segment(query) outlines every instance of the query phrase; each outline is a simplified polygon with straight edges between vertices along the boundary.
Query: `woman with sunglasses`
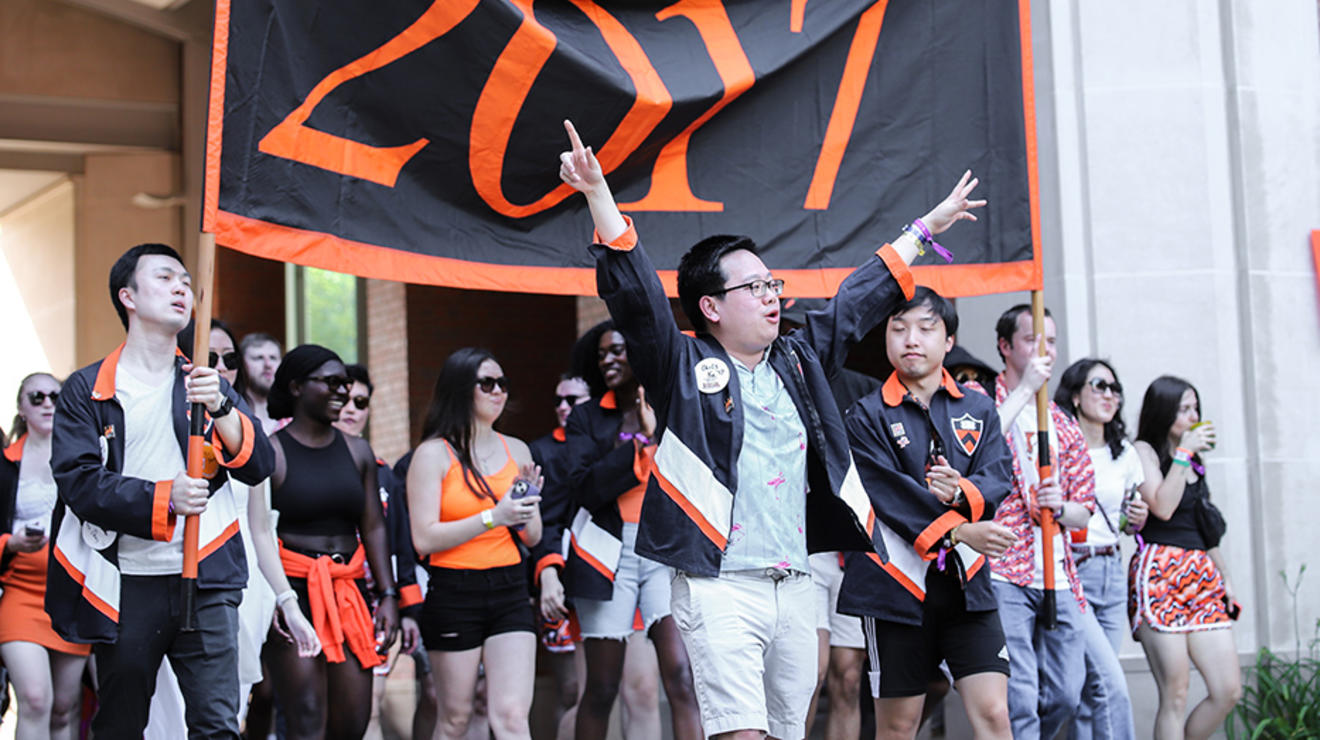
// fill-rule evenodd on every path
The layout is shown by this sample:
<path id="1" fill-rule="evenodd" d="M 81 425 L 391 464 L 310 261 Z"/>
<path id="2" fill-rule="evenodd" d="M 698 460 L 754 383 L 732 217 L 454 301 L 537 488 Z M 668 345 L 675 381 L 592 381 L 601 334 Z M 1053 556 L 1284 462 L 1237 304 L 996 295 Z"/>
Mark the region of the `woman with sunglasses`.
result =
<path id="1" fill-rule="evenodd" d="M 440 718 L 435 737 L 456 740 L 465 736 L 472 716 L 479 668 L 484 666 L 487 688 L 487 714 L 496 740 L 530 739 L 528 715 L 532 704 L 536 646 L 535 622 L 523 549 L 538 544 L 543 530 L 538 508 L 541 473 L 524 442 L 493 430 L 508 401 L 508 382 L 498 362 L 485 350 L 465 347 L 448 356 L 439 374 L 423 428 L 423 438 L 408 467 L 406 488 L 414 548 L 427 559 L 430 577 L 420 625 L 439 688 Z"/>
<path id="2" fill-rule="evenodd" d="M 1070 548 L 1090 611 L 1083 619 L 1087 675 L 1081 708 L 1073 727 L 1072 738 L 1133 738 L 1135 731 L 1125 676 L 1117 657 L 1125 628 L 1127 583 L 1120 551 L 1121 536 L 1135 534 L 1146 523 L 1148 508 L 1137 492 L 1145 477 L 1137 451 L 1127 439 L 1123 413 L 1123 395 L 1113 367 L 1106 360 L 1087 358 L 1075 362 L 1064 372 L 1054 398 L 1056 404 L 1077 421 L 1086 440 L 1095 475 L 1095 510 L 1086 529 L 1072 531 Z"/>
<path id="3" fill-rule="evenodd" d="M 4 527 L 0 534 L 0 657 L 8 671 L 19 704 L 15 738 L 77 738 L 81 691 L 81 678 L 91 646 L 67 642 L 57 635 L 44 608 L 50 523 L 58 492 L 50 468 L 51 435 L 60 382 L 49 373 L 34 373 L 21 381 L 17 398 L 18 412 L 12 427 L 13 441 L 0 460 L 0 504 L 3 508 Z"/>
<path id="4" fill-rule="evenodd" d="M 627 642 L 634 630 L 634 614 L 640 609 L 643 629 L 655 646 L 662 680 L 670 704 L 675 738 L 703 737 L 687 653 L 670 611 L 670 567 L 637 555 L 634 550 L 644 493 L 649 480 L 657 436 L 655 415 L 629 365 L 625 340 L 609 320 L 591 329 L 583 339 L 594 351 L 594 361 L 575 368 L 587 381 L 595 397 L 568 417 L 565 467 L 569 472 L 569 487 L 578 509 L 572 520 L 573 544 L 565 567 L 568 596 L 574 600 L 579 618 L 587 666 L 586 687 L 577 712 L 576 739 L 587 740 L 604 736 L 623 672 Z"/>
<path id="5" fill-rule="evenodd" d="M 271 505 L 278 514 L 279 553 L 291 587 L 275 597 L 281 607 L 294 601 L 316 628 L 324 653 L 310 658 L 280 638 L 267 641 L 266 659 L 276 676 L 276 693 L 286 717 L 288 738 L 361 738 L 367 727 L 371 707 L 372 671 L 396 637 L 398 596 L 393 577 L 385 518 L 377 488 L 375 456 L 366 440 L 345 435 L 333 426 L 346 402 L 351 382 L 338 355 L 318 345 L 301 345 L 285 356 L 276 372 L 267 403 L 272 419 L 292 418 L 290 423 L 271 437 L 277 463 L 271 479 Z M 375 579 L 377 605 L 373 619 L 364 578 L 364 563 L 369 563 Z"/>
<path id="6" fill-rule="evenodd" d="M 1201 420 L 1199 392 L 1181 377 L 1161 376 L 1152 382 L 1143 398 L 1135 446 L 1142 463 L 1145 480 L 1140 491 L 1151 512 L 1142 533 L 1146 545 L 1133 559 L 1129 574 L 1129 613 L 1135 638 L 1141 642 L 1157 684 L 1159 699 L 1154 731 L 1155 740 L 1208 738 L 1219 728 L 1242 695 L 1240 667 L 1231 625 L 1239 610 L 1218 546 L 1225 528 L 1217 509 L 1211 503 L 1201 454 L 1215 447 L 1215 427 Z M 1204 679 L 1208 695 L 1186 714 L 1190 660 Z"/>

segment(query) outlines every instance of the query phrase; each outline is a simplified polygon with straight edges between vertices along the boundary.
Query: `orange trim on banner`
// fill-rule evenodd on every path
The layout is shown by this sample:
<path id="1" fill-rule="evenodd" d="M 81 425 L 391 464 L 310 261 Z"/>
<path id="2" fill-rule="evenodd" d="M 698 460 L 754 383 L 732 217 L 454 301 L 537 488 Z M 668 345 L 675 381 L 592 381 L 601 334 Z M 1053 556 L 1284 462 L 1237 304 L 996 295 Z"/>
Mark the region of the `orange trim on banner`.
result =
<path id="1" fill-rule="evenodd" d="M 1317 288 L 1320 289 L 1320 229 L 1311 231 L 1311 240 L 1314 264 L 1317 277 Z"/>
<path id="2" fill-rule="evenodd" d="M 217 0 L 215 11 L 212 58 L 210 74 L 206 140 L 203 205 L 203 232 L 213 232 L 215 215 L 218 209 L 218 201 L 227 63 L 230 11 L 230 0 Z"/>
<path id="3" fill-rule="evenodd" d="M 367 278 L 477 290 L 565 295 L 596 295 L 595 269 L 491 264 L 414 253 L 341 238 L 333 235 L 270 223 L 219 210 L 212 225 L 218 244 L 260 257 L 342 272 Z M 1039 273 L 1032 261 L 1021 262 L 913 267 L 909 269 L 918 284 L 927 285 L 947 297 L 971 296 L 1031 289 L 1031 278 Z M 805 298 L 828 298 L 836 295 L 839 285 L 855 268 L 774 270 L 776 276 L 786 280 L 791 296 Z M 677 297 L 676 270 L 658 271 L 667 296 Z"/>
<path id="4" fill-rule="evenodd" d="M 1009 290 L 1043 290 L 1043 278 L 1037 145 L 1031 24 L 1031 0 L 1019 0 L 1019 17 L 1020 33 L 1019 44 L 1022 63 L 1022 88 L 1025 147 L 1027 162 L 1032 243 L 1032 273 L 1029 286 L 1003 289 L 994 292 L 1005 292 Z"/>

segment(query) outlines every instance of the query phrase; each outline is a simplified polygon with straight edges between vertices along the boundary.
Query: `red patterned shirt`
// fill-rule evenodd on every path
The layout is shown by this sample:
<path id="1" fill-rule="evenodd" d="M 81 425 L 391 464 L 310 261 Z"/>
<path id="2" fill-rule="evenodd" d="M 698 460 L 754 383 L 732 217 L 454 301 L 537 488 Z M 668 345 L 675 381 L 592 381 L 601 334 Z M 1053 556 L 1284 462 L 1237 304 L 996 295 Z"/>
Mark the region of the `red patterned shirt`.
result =
<path id="1" fill-rule="evenodd" d="M 1021 587 L 1031 587 L 1035 572 L 1035 541 L 1040 531 L 1039 525 L 1032 522 L 1027 500 L 1028 484 L 1020 464 L 1025 452 L 1028 460 L 1034 460 L 1034 449 L 1018 450 L 1012 433 L 1006 435 L 1013 458 L 1013 483 L 1011 492 L 997 508 L 995 521 L 1013 531 L 1018 540 L 999 558 L 991 560 L 992 574 Z M 1086 441 L 1076 421 L 1051 401 L 1050 414 L 1057 442 L 1051 452 L 1053 466 L 1066 500 L 1082 504 L 1089 511 L 1094 512 L 1094 472 Z M 1084 612 L 1086 604 L 1081 585 L 1066 537 L 1055 537 L 1055 553 L 1062 551 L 1064 569 L 1072 592 Z M 1001 374 L 995 381 L 995 401 L 1001 406 L 1009 394 Z M 1031 449 L 1035 447 L 1035 433 L 1023 435 Z"/>

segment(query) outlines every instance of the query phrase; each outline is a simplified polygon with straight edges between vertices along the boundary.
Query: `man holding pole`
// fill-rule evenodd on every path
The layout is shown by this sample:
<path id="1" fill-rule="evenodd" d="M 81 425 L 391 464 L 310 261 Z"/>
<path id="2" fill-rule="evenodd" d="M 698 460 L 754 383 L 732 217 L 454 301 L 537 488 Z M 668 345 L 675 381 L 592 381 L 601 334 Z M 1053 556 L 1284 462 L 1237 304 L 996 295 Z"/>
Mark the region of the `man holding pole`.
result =
<path id="1" fill-rule="evenodd" d="M 128 333 L 123 344 L 106 358 L 74 373 L 66 382 L 56 410 L 51 460 L 60 498 L 55 511 L 46 605 L 56 631 L 70 641 L 94 644 L 101 705 L 91 728 L 99 738 L 141 737 L 161 658 L 169 657 L 184 697 L 190 738 L 238 738 L 237 608 L 246 579 L 246 563 L 228 474 L 253 485 L 270 475 L 275 460 L 269 443 L 254 425 L 244 402 L 211 367 L 190 364 L 176 349 L 176 334 L 186 326 L 193 309 L 191 278 L 175 249 L 147 243 L 128 250 L 112 267 L 109 279 L 112 302 Z M 199 554 L 195 610 L 189 620 L 181 587 L 185 566 L 182 517 L 197 517 Z M 185 473 L 191 414 L 204 408 L 201 475 Z"/>
<path id="2" fill-rule="evenodd" d="M 995 395 L 1003 431 L 1013 455 L 1013 489 L 998 509 L 994 520 L 1010 529 L 1017 539 L 1002 556 L 991 561 L 992 579 L 1011 663 L 1008 700 L 1014 738 L 1053 738 L 1060 729 L 1069 725 L 1078 709 L 1086 672 L 1080 621 L 1086 606 L 1077 572 L 1061 529 L 1086 527 L 1094 508 L 1094 473 L 1084 436 L 1074 420 L 1050 401 L 1046 435 L 1040 435 L 1036 399 L 1048 379 L 1055 359 L 1056 326 L 1046 311 L 1041 318 L 1042 329 L 1035 328 L 1031 308 L 1023 303 L 1007 310 L 996 323 L 998 350 L 1006 366 L 995 382 Z M 1038 454 L 1046 442 L 1046 456 Z"/>

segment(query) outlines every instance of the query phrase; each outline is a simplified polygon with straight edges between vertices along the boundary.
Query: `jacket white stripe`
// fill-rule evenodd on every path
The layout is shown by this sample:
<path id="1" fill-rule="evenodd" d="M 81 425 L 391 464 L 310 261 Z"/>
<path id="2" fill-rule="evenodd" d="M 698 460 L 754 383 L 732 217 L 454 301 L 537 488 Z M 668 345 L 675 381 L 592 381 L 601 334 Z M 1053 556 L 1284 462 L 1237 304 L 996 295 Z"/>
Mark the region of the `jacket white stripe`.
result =
<path id="1" fill-rule="evenodd" d="M 848 469 L 840 488 L 839 495 L 852 511 L 861 525 L 865 526 L 872 509 L 871 501 L 865 490 L 854 462 L 850 452 Z"/>
<path id="2" fill-rule="evenodd" d="M 237 522 L 238 516 L 237 508 L 230 484 L 227 480 L 210 498 L 206 509 L 199 519 L 199 547 L 204 549 L 222 535 L 229 527 Z M 179 517 L 176 526 L 180 527 L 184 526 L 183 517 Z"/>
<path id="3" fill-rule="evenodd" d="M 67 508 L 54 544 L 66 560 L 82 577 L 83 589 L 118 613 L 120 609 L 120 594 L 121 580 L 118 568 L 98 552 L 88 545 L 83 536 L 83 522 Z"/>
<path id="4" fill-rule="evenodd" d="M 580 509 L 575 517 L 571 529 L 572 535 L 577 544 L 578 548 L 597 560 L 612 573 L 617 573 L 622 547 L 622 541 L 594 523 L 588 510 Z"/>
<path id="5" fill-rule="evenodd" d="M 925 588 L 925 577 L 928 565 L 917 553 L 914 547 L 893 530 L 881 519 L 877 517 L 873 525 L 880 533 L 888 554 L 890 566 L 897 568 L 921 593 L 924 600 Z"/>
<path id="6" fill-rule="evenodd" d="M 661 475 L 676 487 L 715 530 L 727 536 L 731 529 L 732 519 L 733 496 L 724 485 L 720 483 L 708 466 L 680 440 L 671 426 L 665 432 L 658 446 L 655 458 L 655 464 Z M 858 491 L 862 490 L 858 481 Z"/>

